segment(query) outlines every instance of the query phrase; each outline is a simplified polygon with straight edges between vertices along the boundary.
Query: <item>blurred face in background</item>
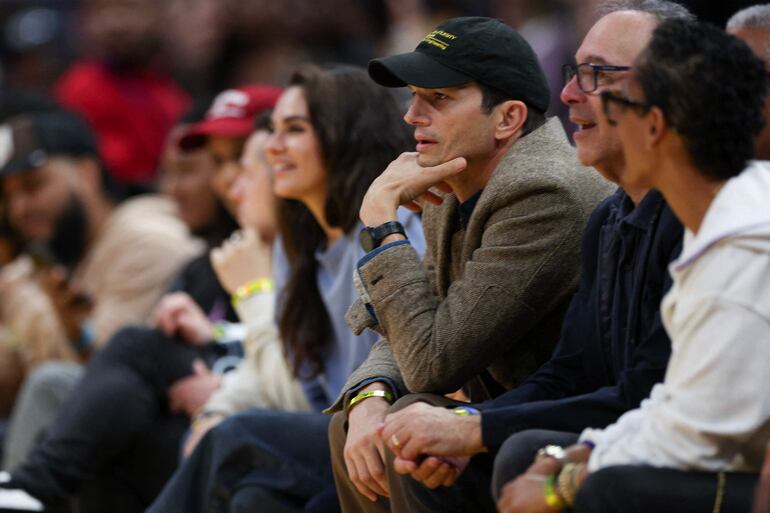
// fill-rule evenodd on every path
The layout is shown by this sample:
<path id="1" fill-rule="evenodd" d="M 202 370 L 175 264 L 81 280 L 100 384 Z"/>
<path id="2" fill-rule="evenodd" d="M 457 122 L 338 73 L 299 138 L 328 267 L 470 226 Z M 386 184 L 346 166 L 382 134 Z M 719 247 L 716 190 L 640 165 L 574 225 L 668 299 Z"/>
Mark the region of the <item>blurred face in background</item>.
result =
<path id="1" fill-rule="evenodd" d="M 178 148 L 176 135 L 184 130 L 184 126 L 177 126 L 169 138 L 162 159 L 162 168 L 160 186 L 163 193 L 171 197 L 177 203 L 180 217 L 194 234 L 199 234 L 217 222 L 219 205 L 217 197 L 212 187 L 212 183 L 216 172 L 216 167 L 212 158 L 208 151 L 201 149 L 188 152 L 181 152 Z"/>
<path id="2" fill-rule="evenodd" d="M 770 29 L 764 28 L 759 28 L 739 27 L 728 32 L 747 43 L 757 56 L 762 59 L 766 66 L 770 71 Z M 756 139 L 756 158 L 762 160 L 770 160 L 770 90 L 764 106 L 764 115 L 767 122 L 762 130 Z"/>
<path id="3" fill-rule="evenodd" d="M 266 158 L 265 147 L 270 134 L 267 130 L 257 130 L 250 136 L 245 145 L 241 161 L 243 171 L 234 182 L 230 188 L 229 194 L 230 200 L 237 210 L 237 218 L 240 225 L 245 228 L 253 228 L 266 242 L 274 239 L 276 228 L 275 199 L 273 192 L 272 172 Z"/>
<path id="4" fill-rule="evenodd" d="M 241 163 L 240 161 L 247 137 L 236 137 L 208 136 L 206 148 L 213 161 L 216 171 L 211 183 L 215 193 L 224 202 L 226 207 L 232 215 L 237 217 L 237 208 L 233 205 L 229 196 L 229 190 L 242 171 Z"/>
<path id="5" fill-rule="evenodd" d="M 41 166 L 5 177 L 2 182 L 3 200 L 8 209 L 8 219 L 13 228 L 17 230 L 25 240 L 35 240 L 48 241 L 53 238 L 58 221 L 73 201 L 81 202 L 77 184 L 77 172 L 71 159 L 53 158 Z"/>
<path id="6" fill-rule="evenodd" d="M 313 209 L 323 209 L 327 192 L 327 174 L 321 153 L 321 147 L 314 127 L 311 123 L 309 110 L 302 87 L 294 86 L 287 89 L 280 97 L 272 114 L 273 133 L 268 140 L 266 148 L 268 161 L 273 171 L 273 188 L 277 197 L 299 200 Z"/>
<path id="7" fill-rule="evenodd" d="M 63 157 L 52 157 L 39 167 L 5 177 L 2 181 L 3 202 L 7 207 L 8 221 L 12 228 L 18 232 L 24 242 L 35 241 L 45 242 L 59 262 L 68 266 L 76 264 L 85 251 L 88 241 L 90 226 L 86 205 L 87 197 L 92 193 L 94 173 L 86 173 L 85 168 L 97 169 L 97 164 L 89 159 L 75 159 Z"/>
<path id="8" fill-rule="evenodd" d="M 82 26 L 90 46 L 100 52 L 100 56 L 106 58 L 115 65 L 128 67 L 142 64 L 154 56 L 160 45 L 163 19 L 162 0 L 83 0 L 81 9 L 82 17 Z"/>

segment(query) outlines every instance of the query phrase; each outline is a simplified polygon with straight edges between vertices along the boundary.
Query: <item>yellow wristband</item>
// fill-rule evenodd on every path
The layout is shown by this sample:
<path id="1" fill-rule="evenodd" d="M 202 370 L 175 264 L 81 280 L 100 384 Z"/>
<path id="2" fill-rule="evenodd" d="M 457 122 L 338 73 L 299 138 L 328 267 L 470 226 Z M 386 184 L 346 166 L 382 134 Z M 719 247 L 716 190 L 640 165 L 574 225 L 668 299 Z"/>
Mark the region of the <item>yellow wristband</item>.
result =
<path id="1" fill-rule="evenodd" d="M 451 410 L 455 415 L 462 416 L 473 416 L 480 415 L 479 410 L 468 406 L 457 406 Z"/>
<path id="2" fill-rule="evenodd" d="M 355 405 L 360 402 L 368 398 L 375 397 L 380 397 L 384 399 L 391 404 L 394 402 L 394 397 L 392 393 L 388 391 L 384 390 L 369 390 L 361 393 L 357 395 L 350 400 L 348 404 L 348 411 Z"/>
<path id="3" fill-rule="evenodd" d="M 254 280 L 238 287 L 232 297 L 232 303 L 236 306 L 243 301 L 259 293 L 268 292 L 272 291 L 274 287 L 274 281 L 270 278 L 262 278 L 260 279 Z"/>

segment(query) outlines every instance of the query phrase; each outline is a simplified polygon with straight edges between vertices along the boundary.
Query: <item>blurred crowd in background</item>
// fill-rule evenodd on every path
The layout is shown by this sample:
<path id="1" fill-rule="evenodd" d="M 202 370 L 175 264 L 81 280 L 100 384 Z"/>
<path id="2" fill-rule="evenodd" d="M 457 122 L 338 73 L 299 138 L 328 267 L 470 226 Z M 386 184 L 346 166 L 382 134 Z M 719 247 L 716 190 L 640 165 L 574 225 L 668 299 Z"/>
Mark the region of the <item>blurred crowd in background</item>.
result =
<path id="1" fill-rule="evenodd" d="M 561 84 L 561 65 L 569 61 L 592 20 L 596 0 L 101 0 L 0 0 L 0 87 L 2 91 L 0 116 L 4 118 L 29 108 L 29 103 L 42 101 L 34 95 L 51 96 L 83 115 L 96 131 L 107 165 L 120 181 L 139 191 L 152 185 L 163 138 L 175 119 L 194 104 L 207 105 L 216 93 L 230 87 L 251 83 L 285 84 L 288 74 L 300 62 L 364 64 L 373 57 L 411 50 L 438 20 L 458 15 L 482 15 L 502 18 L 526 37 L 541 59 L 553 91 L 552 114 L 565 117 L 564 105 L 557 99 Z M 719 2 L 688 0 L 683 2 L 701 18 L 722 25 L 730 13 L 753 2 L 746 0 Z"/>

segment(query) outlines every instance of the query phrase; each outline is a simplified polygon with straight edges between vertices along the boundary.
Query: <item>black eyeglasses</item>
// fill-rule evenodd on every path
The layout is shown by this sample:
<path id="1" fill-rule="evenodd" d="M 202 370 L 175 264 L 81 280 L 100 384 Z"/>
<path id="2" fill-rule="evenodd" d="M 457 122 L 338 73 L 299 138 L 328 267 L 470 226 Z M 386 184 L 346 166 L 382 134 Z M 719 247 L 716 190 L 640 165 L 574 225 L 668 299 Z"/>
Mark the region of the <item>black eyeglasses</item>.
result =
<path id="1" fill-rule="evenodd" d="M 609 125 L 614 126 L 617 124 L 617 117 L 618 111 L 612 106 L 615 105 L 622 109 L 631 108 L 638 110 L 640 114 L 644 114 L 648 112 L 652 106 L 646 102 L 635 101 L 630 99 L 615 92 L 609 91 L 603 91 L 601 94 L 602 105 L 603 111 Z"/>
<path id="2" fill-rule="evenodd" d="M 577 76 L 577 82 L 581 92 L 588 93 L 594 92 L 600 85 L 605 85 L 612 82 L 608 75 L 609 72 L 627 71 L 631 69 L 630 66 L 625 66 L 603 65 L 586 63 L 576 65 L 570 64 L 565 64 L 562 68 L 564 83 L 567 84 L 573 77 Z"/>

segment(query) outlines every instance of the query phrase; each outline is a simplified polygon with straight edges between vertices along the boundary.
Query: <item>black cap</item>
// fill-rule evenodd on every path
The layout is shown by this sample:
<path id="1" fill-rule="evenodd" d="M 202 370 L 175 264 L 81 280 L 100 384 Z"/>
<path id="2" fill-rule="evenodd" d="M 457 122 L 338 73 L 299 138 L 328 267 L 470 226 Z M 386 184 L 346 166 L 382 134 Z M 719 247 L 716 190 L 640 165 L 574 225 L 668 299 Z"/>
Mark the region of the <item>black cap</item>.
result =
<path id="1" fill-rule="evenodd" d="M 374 81 L 386 87 L 402 87 L 408 85 L 426 88 L 452 87 L 475 82 L 491 87 L 544 112 L 549 108 L 550 92 L 544 73 L 532 48 L 521 35 L 500 20 L 483 17 L 459 17 L 447 20 L 426 36 L 413 52 L 371 60 L 367 70 Z"/>
<path id="2" fill-rule="evenodd" d="M 99 159 L 99 154 L 95 139 L 85 122 L 74 114 L 63 111 L 26 114 L 15 117 L 0 126 L 0 176 L 5 176 L 42 166 L 51 156 L 67 156 L 74 157 L 91 156 Z"/>

